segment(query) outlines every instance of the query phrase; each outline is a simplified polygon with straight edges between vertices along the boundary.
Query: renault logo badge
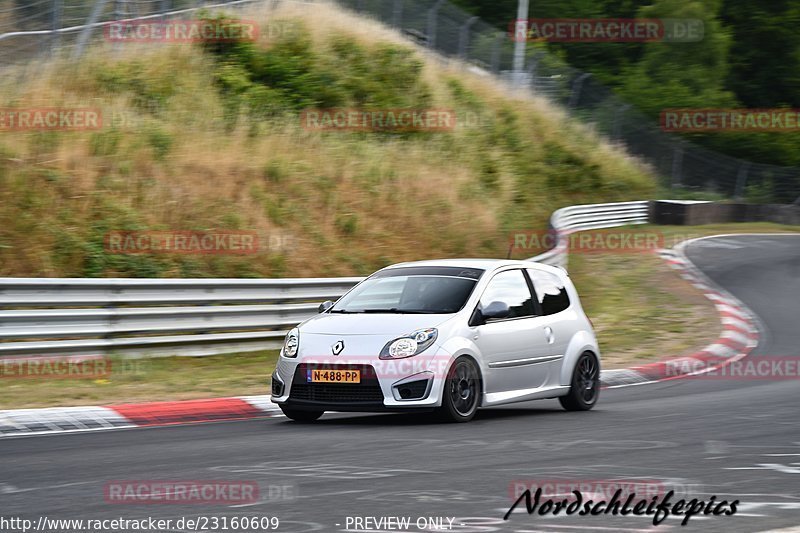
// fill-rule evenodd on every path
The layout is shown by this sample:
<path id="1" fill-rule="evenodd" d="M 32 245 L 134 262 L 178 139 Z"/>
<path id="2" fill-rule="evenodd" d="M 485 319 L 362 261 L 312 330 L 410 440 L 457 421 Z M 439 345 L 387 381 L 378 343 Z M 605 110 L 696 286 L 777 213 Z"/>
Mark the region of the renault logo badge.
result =
<path id="1" fill-rule="evenodd" d="M 333 355 L 337 355 L 337 356 L 344 350 L 345 344 L 344 346 L 344 341 L 340 340 L 339 341 L 335 343 L 332 347 L 332 351 Z"/>

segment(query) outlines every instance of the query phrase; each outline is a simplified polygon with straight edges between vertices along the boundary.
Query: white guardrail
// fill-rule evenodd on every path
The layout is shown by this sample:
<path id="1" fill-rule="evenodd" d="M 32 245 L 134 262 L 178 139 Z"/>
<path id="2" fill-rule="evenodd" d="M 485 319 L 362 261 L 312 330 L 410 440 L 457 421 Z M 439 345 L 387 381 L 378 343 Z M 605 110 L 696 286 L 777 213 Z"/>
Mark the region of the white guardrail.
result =
<path id="1" fill-rule="evenodd" d="M 627 202 L 581 205 L 567 207 L 557 210 L 552 214 L 550 224 L 557 237 L 556 246 L 547 252 L 531 258 L 529 260 L 567 268 L 569 239 L 565 237 L 574 232 L 630 225 L 644 224 L 648 222 L 648 201 L 633 201 Z"/>
<path id="2" fill-rule="evenodd" d="M 288 329 L 316 313 L 320 301 L 337 299 L 363 278 L 240 279 L 152 279 L 0 278 L 0 357 L 18 356 L 89 355 L 118 353 L 128 355 L 207 355 L 248 351 L 279 347 Z M 558 235 L 556 248 L 530 259 L 566 268 L 568 245 L 564 236 L 577 231 L 646 223 L 648 219 L 648 201 L 574 206 L 559 209 L 551 216 L 551 225 Z"/>

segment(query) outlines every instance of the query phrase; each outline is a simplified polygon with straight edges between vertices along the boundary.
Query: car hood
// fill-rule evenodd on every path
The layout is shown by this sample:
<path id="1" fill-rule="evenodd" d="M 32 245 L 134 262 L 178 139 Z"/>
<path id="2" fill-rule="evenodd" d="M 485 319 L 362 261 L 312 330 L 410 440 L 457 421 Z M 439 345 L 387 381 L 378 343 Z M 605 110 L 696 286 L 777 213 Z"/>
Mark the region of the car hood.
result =
<path id="1" fill-rule="evenodd" d="M 299 327 L 301 334 L 334 335 L 338 336 L 349 335 L 366 335 L 401 336 L 419 329 L 436 327 L 454 316 L 452 315 L 424 314 L 335 314 L 323 313 L 308 320 Z"/>

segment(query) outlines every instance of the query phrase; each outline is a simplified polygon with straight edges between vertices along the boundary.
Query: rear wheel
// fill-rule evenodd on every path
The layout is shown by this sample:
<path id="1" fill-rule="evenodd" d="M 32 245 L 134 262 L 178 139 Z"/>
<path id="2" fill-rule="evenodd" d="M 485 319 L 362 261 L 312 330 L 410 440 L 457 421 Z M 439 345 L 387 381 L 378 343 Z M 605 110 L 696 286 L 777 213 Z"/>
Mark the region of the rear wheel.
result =
<path id="1" fill-rule="evenodd" d="M 600 384 L 600 369 L 598 360 L 591 352 L 584 352 L 578 360 L 573 371 L 570 389 L 566 396 L 559 397 L 559 401 L 564 409 L 571 411 L 586 411 L 591 409 L 597 402 L 599 396 Z"/>
<path id="2" fill-rule="evenodd" d="M 443 393 L 442 406 L 436 411 L 440 419 L 451 422 L 468 422 L 473 418 L 480 403 L 482 389 L 482 385 L 479 368 L 471 358 L 463 356 L 456 360 L 448 373 Z"/>
<path id="3" fill-rule="evenodd" d="M 299 410 L 281 406 L 280 407 L 286 417 L 298 422 L 305 423 L 312 422 L 320 418 L 325 411 L 313 411 Z"/>

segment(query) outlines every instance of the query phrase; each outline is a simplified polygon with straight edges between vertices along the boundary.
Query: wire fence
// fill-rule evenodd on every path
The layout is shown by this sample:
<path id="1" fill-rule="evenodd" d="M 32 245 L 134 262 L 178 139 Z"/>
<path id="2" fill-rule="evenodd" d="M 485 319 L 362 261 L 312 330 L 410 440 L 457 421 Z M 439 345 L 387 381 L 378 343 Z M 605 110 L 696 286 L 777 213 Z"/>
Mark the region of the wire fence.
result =
<path id="1" fill-rule="evenodd" d="M 91 39 L 103 33 L 102 26 L 111 21 L 171 17 L 187 14 L 204 8 L 225 7 L 251 4 L 265 0 L 0 0 L 0 65 L 21 63 L 38 57 L 56 54 L 79 57 Z"/>
<path id="2" fill-rule="evenodd" d="M 594 125 L 597 130 L 615 142 L 625 145 L 630 153 L 637 155 L 649 163 L 660 177 L 664 186 L 673 190 L 705 191 L 731 197 L 744 197 L 749 187 L 758 186 L 764 201 L 791 202 L 800 197 L 800 168 L 755 163 L 712 151 L 661 130 L 656 123 L 613 94 L 611 90 L 593 79 L 590 74 L 570 67 L 540 48 L 531 47 L 526 59 L 527 67 L 523 82 L 535 93 L 548 98 L 569 109 L 572 115 Z M 360 13 L 369 15 L 396 28 L 417 42 L 448 56 L 465 61 L 510 80 L 512 76 L 514 43 L 508 33 L 501 31 L 443 0 L 339 0 L 340 4 Z M 515 16 L 511 12 L 509 22 Z"/>
<path id="3" fill-rule="evenodd" d="M 729 197 L 742 197 L 752 190 L 761 191 L 763 201 L 790 202 L 800 197 L 800 168 L 755 163 L 712 151 L 661 130 L 658 125 L 618 97 L 589 74 L 570 67 L 539 47 L 529 47 L 524 83 L 536 94 L 546 97 L 570 110 L 572 115 L 593 125 L 601 133 L 649 163 L 660 177 L 662 185 L 673 190 L 705 191 Z M 66 54 L 77 58 L 91 39 L 102 33 L 96 29 L 109 21 L 138 18 L 178 16 L 201 8 L 226 7 L 276 0 L 0 0 L 0 66 L 55 54 Z M 396 28 L 411 40 L 451 58 L 456 58 L 507 79 L 512 79 L 513 44 L 507 32 L 501 31 L 444 0 L 338 0 L 339 4 Z"/>

